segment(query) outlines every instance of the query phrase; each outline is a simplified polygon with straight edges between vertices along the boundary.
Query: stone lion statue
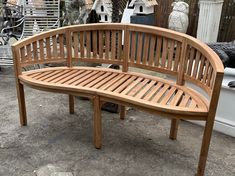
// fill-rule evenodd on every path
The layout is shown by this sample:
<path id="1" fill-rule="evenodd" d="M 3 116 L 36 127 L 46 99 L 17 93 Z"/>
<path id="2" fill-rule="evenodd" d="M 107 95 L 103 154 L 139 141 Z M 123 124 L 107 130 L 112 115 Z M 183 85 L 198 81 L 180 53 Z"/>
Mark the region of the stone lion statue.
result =
<path id="1" fill-rule="evenodd" d="M 179 32 L 186 33 L 187 31 L 189 21 L 188 23 L 188 21 L 189 5 L 187 3 L 180 1 L 176 2 L 172 2 L 173 10 L 169 16 L 169 23 L 168 28 Z"/>

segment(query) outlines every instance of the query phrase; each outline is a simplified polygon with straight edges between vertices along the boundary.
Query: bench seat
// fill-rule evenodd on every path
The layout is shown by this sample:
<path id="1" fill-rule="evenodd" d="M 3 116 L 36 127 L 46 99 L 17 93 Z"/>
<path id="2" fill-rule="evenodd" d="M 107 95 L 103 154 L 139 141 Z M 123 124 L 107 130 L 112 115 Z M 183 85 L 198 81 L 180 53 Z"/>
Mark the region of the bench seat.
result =
<path id="1" fill-rule="evenodd" d="M 173 81 L 165 80 L 161 78 L 144 74 L 132 72 L 124 72 L 117 70 L 102 68 L 78 67 L 74 67 L 70 68 L 66 67 L 58 67 L 54 68 L 47 68 L 26 72 L 19 76 L 21 81 L 29 85 L 43 89 L 43 87 L 59 91 L 61 89 L 63 93 L 66 90 L 76 93 L 83 92 L 92 95 L 98 95 L 102 97 L 106 97 L 116 99 L 120 99 L 125 102 L 128 102 L 134 105 L 138 105 L 140 103 L 147 108 L 167 112 L 167 113 L 180 114 L 195 116 L 206 116 L 208 112 L 208 104 L 205 99 L 203 99 L 201 95 L 188 87 L 176 85 Z"/>

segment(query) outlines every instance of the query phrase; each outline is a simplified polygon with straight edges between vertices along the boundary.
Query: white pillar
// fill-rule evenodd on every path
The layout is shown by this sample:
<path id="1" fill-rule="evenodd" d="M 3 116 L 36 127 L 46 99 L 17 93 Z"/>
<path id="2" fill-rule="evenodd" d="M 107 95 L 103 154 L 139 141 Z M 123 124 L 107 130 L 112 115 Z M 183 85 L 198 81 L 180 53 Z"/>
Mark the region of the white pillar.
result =
<path id="1" fill-rule="evenodd" d="M 220 22 L 221 13 L 224 0 L 200 0 L 199 3 L 200 6 L 198 7 L 200 8 L 197 33 L 197 38 L 202 41 L 208 43 L 212 43 L 217 41 L 218 34 Z"/>

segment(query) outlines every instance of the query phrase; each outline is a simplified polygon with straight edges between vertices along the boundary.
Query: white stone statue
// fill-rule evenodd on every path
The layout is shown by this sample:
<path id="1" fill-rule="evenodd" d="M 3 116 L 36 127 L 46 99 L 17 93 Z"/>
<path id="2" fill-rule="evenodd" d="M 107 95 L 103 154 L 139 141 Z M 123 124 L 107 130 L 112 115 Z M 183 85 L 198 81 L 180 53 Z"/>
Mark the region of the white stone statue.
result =
<path id="1" fill-rule="evenodd" d="M 172 5 L 173 6 L 173 10 L 169 16 L 168 27 L 168 28 L 179 32 L 186 33 L 187 31 L 189 21 L 188 23 L 188 21 L 189 5 L 187 3 L 180 1 L 176 2 L 173 2 Z"/>

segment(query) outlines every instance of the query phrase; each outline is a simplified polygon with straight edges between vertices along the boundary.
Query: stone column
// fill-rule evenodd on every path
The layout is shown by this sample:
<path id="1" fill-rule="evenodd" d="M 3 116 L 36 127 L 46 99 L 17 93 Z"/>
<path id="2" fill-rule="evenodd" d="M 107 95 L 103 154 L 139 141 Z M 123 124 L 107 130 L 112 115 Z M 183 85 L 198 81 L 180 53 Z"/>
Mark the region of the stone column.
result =
<path id="1" fill-rule="evenodd" d="M 198 24 L 197 34 L 197 38 L 202 41 L 208 43 L 212 43 L 217 41 L 218 34 L 220 22 L 221 13 L 224 0 L 199 0 L 199 6 L 200 10 Z"/>

